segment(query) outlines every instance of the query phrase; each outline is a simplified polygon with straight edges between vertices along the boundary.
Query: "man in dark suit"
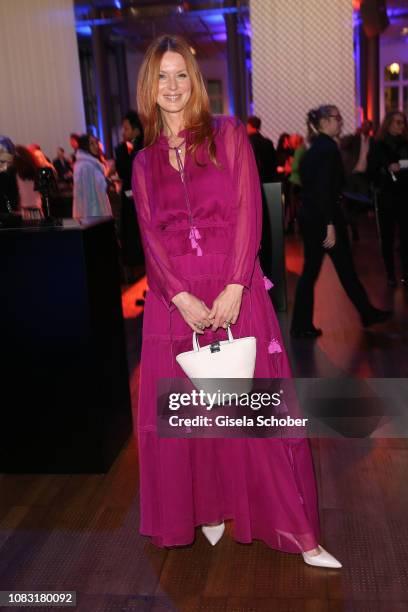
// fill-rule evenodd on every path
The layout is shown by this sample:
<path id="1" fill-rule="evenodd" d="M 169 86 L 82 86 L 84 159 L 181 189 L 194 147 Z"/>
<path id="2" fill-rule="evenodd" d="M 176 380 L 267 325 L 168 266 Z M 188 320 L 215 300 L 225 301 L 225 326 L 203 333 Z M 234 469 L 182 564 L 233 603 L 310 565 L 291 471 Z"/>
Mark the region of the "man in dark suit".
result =
<path id="1" fill-rule="evenodd" d="M 58 147 L 57 152 L 57 157 L 53 161 L 53 165 L 56 171 L 58 176 L 58 180 L 68 182 L 72 182 L 72 178 L 73 174 L 71 165 L 68 160 L 65 156 L 65 152 L 62 147 Z"/>
<path id="2" fill-rule="evenodd" d="M 277 181 L 277 158 L 275 149 L 272 141 L 264 136 L 260 133 L 261 125 L 261 119 L 255 116 L 250 116 L 247 121 L 247 132 L 255 157 L 261 185 L 263 209 L 263 216 L 260 258 L 262 269 L 267 276 L 272 275 L 272 235 L 263 184 Z"/>
<path id="3" fill-rule="evenodd" d="M 276 152 L 272 141 L 264 136 L 260 133 L 261 125 L 261 119 L 255 116 L 250 116 L 247 121 L 247 131 L 255 156 L 261 183 L 267 183 L 277 181 L 277 161 Z"/>
<path id="4" fill-rule="evenodd" d="M 144 263 L 144 256 L 131 187 L 132 167 L 134 159 L 138 152 L 143 146 L 143 129 L 138 114 L 134 111 L 129 111 L 123 120 L 122 125 L 123 142 L 117 146 L 115 150 L 116 170 L 122 182 L 121 195 L 120 233 L 121 237 L 122 257 L 123 264 L 127 269 L 127 275 L 130 282 L 134 280 L 138 277 L 140 269 Z"/>

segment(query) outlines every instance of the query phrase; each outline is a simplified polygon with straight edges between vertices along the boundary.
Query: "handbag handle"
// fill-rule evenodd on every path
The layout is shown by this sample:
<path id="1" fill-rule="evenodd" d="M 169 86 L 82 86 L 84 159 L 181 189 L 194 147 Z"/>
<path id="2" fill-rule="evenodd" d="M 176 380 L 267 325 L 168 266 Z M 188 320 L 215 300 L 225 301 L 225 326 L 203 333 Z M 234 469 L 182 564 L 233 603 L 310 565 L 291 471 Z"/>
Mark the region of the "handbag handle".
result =
<path id="1" fill-rule="evenodd" d="M 199 341 L 198 340 L 198 334 L 194 330 L 193 335 L 193 347 L 194 351 L 198 352 L 200 349 Z M 232 343 L 234 339 L 232 334 L 230 325 L 228 325 L 227 327 L 228 341 Z"/>

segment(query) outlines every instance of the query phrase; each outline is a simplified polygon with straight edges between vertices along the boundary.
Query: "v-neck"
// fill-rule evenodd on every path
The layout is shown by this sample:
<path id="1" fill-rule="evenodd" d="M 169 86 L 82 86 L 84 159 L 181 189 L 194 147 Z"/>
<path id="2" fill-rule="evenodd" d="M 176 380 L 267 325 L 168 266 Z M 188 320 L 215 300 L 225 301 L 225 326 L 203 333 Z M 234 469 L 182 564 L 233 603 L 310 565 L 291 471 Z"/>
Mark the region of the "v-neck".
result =
<path id="1" fill-rule="evenodd" d="M 179 148 L 185 145 L 184 158 L 182 161 L 183 168 L 185 168 L 188 156 L 187 157 L 187 153 L 188 141 L 187 143 L 188 135 L 188 129 L 184 129 L 177 133 L 177 137 L 182 138 L 182 142 L 177 146 L 179 147 L 170 146 L 168 138 L 164 135 L 163 130 L 161 132 L 157 142 L 160 147 L 166 150 L 167 154 L 168 162 L 172 170 L 180 174 L 180 171 L 177 165 L 177 167 L 172 164 L 170 158 L 171 150 L 175 151 L 176 148 Z M 175 162 L 177 163 L 177 158 Z"/>
<path id="2" fill-rule="evenodd" d="M 184 172 L 186 164 L 187 156 L 187 149 L 186 142 L 184 141 L 177 147 L 169 147 L 168 152 L 168 158 L 170 166 L 178 173 L 181 174 L 182 170 Z M 177 167 L 172 164 L 170 157 L 173 150 L 174 152 L 175 159 L 176 161 Z M 181 167 L 180 169 L 177 159 L 177 150 L 180 157 Z M 182 159 L 182 152 L 181 150 L 184 144 L 185 147 L 184 152 L 184 159 Z"/>

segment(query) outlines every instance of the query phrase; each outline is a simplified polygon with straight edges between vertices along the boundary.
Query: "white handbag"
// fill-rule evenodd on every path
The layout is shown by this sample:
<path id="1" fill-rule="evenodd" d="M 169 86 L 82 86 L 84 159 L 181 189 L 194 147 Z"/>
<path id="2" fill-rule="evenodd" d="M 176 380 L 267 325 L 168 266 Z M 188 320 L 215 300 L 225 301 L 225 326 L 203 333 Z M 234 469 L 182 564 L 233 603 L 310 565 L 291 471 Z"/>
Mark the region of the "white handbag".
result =
<path id="1" fill-rule="evenodd" d="M 234 339 L 229 325 L 227 329 L 228 340 L 214 342 L 203 347 L 199 345 L 197 333 L 193 332 L 193 350 L 181 353 L 176 356 L 176 360 L 185 373 L 193 383 L 197 390 L 202 390 L 206 393 L 235 393 L 239 394 L 251 392 L 256 357 L 256 338 L 251 336 L 238 339 Z M 218 379 L 229 379 L 223 382 Z"/>

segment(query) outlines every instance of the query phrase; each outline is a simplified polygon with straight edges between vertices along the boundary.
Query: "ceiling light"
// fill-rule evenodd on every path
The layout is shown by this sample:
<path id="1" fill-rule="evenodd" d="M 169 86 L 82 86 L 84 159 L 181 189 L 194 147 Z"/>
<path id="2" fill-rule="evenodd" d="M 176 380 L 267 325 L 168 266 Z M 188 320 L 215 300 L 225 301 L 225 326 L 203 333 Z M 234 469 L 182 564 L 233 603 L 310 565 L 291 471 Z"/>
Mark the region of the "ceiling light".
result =
<path id="1" fill-rule="evenodd" d="M 397 62 L 393 62 L 393 63 L 389 65 L 389 70 L 391 74 L 399 74 L 400 72 L 400 66 Z"/>

